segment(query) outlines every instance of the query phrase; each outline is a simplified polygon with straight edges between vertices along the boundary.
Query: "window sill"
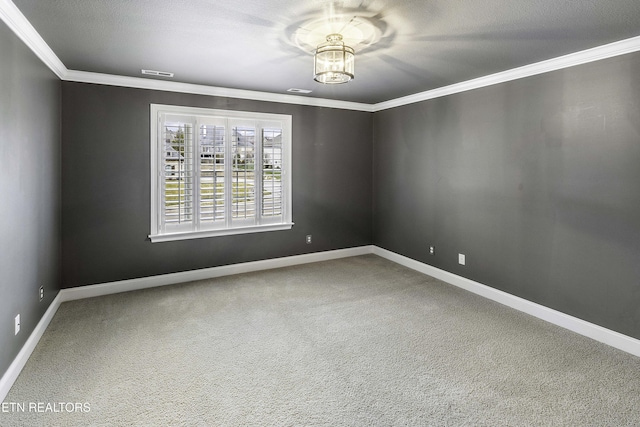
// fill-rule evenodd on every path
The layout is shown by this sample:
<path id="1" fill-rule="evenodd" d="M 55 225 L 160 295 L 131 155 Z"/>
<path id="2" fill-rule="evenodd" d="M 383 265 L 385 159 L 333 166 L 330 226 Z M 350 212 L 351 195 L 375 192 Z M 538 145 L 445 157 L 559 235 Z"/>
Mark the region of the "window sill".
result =
<path id="1" fill-rule="evenodd" d="M 294 223 L 282 223 L 278 224 L 274 224 L 224 229 L 200 231 L 179 232 L 162 234 L 150 235 L 148 236 L 152 243 L 171 241 L 184 240 L 203 238 L 253 233 L 286 230 L 291 229 Z"/>

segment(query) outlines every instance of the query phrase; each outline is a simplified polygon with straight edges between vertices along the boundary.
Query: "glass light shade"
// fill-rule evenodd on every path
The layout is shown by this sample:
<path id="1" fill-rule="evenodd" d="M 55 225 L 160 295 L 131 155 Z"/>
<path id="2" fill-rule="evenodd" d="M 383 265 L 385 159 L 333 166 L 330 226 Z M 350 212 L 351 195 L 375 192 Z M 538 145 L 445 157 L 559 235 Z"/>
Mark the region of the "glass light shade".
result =
<path id="1" fill-rule="evenodd" d="M 332 34 L 327 37 L 327 42 L 317 47 L 314 59 L 314 80 L 321 83 L 328 84 L 334 84 L 345 83 L 354 78 L 355 62 L 355 53 L 353 49 L 342 42 L 342 36 L 338 34 Z"/>

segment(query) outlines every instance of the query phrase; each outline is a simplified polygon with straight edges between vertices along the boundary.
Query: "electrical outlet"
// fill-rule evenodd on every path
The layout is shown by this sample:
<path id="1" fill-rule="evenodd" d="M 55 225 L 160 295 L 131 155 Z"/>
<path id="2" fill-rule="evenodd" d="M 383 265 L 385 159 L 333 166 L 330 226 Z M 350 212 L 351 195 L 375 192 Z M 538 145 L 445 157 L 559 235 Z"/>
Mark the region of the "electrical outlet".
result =
<path id="1" fill-rule="evenodd" d="M 429 249 L 429 253 L 430 255 L 434 255 L 435 254 L 435 250 L 434 246 L 430 246 Z"/>
<path id="2" fill-rule="evenodd" d="M 460 265 L 465 265 L 466 262 L 466 258 L 464 254 L 459 254 L 459 258 L 458 261 Z"/>
<path id="3" fill-rule="evenodd" d="M 17 335 L 19 333 L 20 329 L 20 314 L 18 314 L 15 318 L 15 335 Z"/>
<path id="4" fill-rule="evenodd" d="M 42 285 L 39 289 L 39 300 L 42 301 L 44 297 L 44 288 Z"/>
<path id="5" fill-rule="evenodd" d="M 307 235 L 306 238 L 306 242 L 307 244 L 311 244 L 312 242 L 312 235 Z"/>

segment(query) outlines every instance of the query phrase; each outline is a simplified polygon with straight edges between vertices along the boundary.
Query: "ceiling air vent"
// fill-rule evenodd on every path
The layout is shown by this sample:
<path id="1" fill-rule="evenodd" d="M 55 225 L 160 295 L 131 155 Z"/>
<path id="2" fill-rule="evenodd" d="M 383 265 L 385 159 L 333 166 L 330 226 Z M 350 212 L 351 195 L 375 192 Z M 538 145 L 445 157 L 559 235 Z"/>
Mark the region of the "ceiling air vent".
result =
<path id="1" fill-rule="evenodd" d="M 165 77 L 173 77 L 174 73 L 160 71 L 152 70 L 147 70 L 143 69 L 141 70 L 142 74 L 147 75 Z"/>

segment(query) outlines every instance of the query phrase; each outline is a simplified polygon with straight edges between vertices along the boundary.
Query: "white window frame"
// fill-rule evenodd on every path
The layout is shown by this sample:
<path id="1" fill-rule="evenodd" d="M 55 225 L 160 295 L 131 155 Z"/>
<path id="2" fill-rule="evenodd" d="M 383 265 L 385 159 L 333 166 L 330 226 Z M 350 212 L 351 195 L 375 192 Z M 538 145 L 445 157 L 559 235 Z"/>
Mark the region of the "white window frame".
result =
<path id="1" fill-rule="evenodd" d="M 291 229 L 293 225 L 292 218 L 291 159 L 292 119 L 290 115 L 236 111 L 157 104 L 150 104 L 151 200 L 151 231 L 149 235 L 151 242 L 159 242 L 273 231 Z M 225 163 L 226 171 L 230 171 L 230 165 L 231 128 L 241 125 L 251 126 L 256 129 L 256 158 L 261 160 L 256 162 L 254 172 L 256 181 L 255 188 L 256 193 L 262 189 L 262 134 L 259 130 L 275 127 L 282 130 L 282 163 L 281 168 L 282 200 L 281 215 L 276 218 L 265 218 L 261 213 L 262 209 L 256 198 L 255 218 L 246 221 L 232 220 L 229 214 L 223 225 L 218 224 L 204 229 L 200 227 L 200 219 L 194 213 L 191 226 L 182 226 L 168 229 L 163 222 L 164 197 L 163 193 L 165 141 L 161 141 L 163 132 L 164 120 L 165 115 L 191 116 L 196 120 L 193 134 L 197 134 L 198 124 L 225 122 Z M 199 180 L 200 170 L 199 154 L 194 154 L 193 165 L 193 180 Z M 192 139 L 194 153 L 199 151 L 197 136 Z M 194 192 L 193 206 L 199 206 L 199 194 Z M 225 209 L 231 209 L 230 204 L 225 203 Z M 231 195 L 226 195 L 228 202 Z"/>

